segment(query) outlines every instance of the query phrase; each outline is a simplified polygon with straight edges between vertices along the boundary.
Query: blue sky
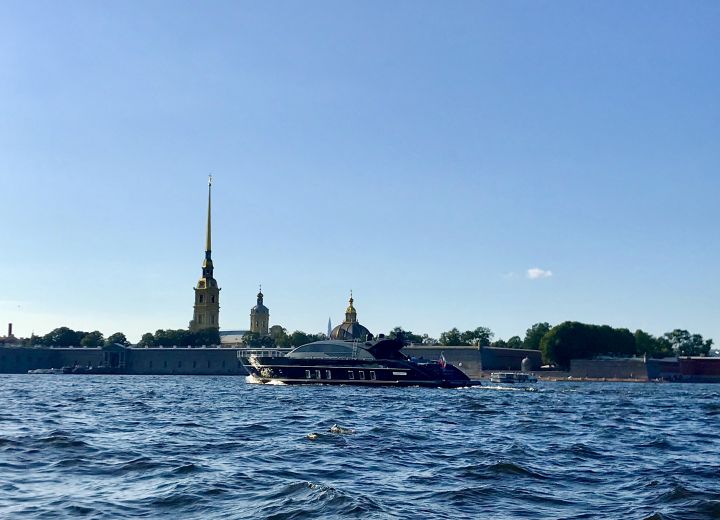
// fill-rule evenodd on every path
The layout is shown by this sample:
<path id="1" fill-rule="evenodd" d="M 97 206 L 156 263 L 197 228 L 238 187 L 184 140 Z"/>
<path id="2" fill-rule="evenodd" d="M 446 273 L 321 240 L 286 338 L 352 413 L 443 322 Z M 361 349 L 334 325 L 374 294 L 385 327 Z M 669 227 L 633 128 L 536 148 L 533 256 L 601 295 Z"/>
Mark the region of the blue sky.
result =
<path id="1" fill-rule="evenodd" d="M 682 327 L 720 341 L 719 197 L 720 193 L 720 5 L 716 2 L 449 2 L 47 2 L 4 2 L 0 8 L 0 214 L 4 247 L 0 260 L 0 320 L 13 321 L 18 335 L 42 334 L 58 326 L 126 332 L 131 340 L 159 328 L 185 328 L 192 315 L 193 292 L 203 256 L 207 173 L 214 174 L 213 259 L 221 288 L 221 328 L 247 328 L 258 284 L 262 283 L 273 324 L 309 331 L 324 331 L 328 316 L 339 323 L 352 288 L 360 321 L 375 333 L 397 326 L 436 337 L 446 329 L 488 326 L 505 340 L 539 321 L 579 320 L 659 333 Z"/>

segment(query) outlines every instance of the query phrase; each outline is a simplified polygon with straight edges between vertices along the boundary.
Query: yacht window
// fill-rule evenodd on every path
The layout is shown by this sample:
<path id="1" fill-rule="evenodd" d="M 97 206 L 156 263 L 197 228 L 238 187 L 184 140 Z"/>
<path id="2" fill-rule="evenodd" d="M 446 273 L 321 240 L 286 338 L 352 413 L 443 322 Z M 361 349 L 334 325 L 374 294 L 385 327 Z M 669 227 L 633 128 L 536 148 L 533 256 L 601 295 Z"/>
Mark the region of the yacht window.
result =
<path id="1" fill-rule="evenodd" d="M 354 378 L 354 372 L 352 370 L 348 370 L 348 379 L 353 380 Z"/>
<path id="2" fill-rule="evenodd" d="M 315 370 L 315 375 L 316 379 L 321 379 L 321 371 L 318 369 Z"/>
<path id="3" fill-rule="evenodd" d="M 331 371 L 326 369 L 325 374 L 326 379 L 332 379 L 331 375 Z"/>
<path id="4" fill-rule="evenodd" d="M 361 380 L 364 380 L 365 378 L 365 371 L 359 371 L 359 375 Z"/>
<path id="5" fill-rule="evenodd" d="M 305 370 L 305 375 L 306 379 L 310 379 L 311 378 L 311 374 L 310 370 Z"/>
<path id="6" fill-rule="evenodd" d="M 374 371 L 370 371 L 370 379 L 372 380 L 376 380 L 376 372 Z"/>

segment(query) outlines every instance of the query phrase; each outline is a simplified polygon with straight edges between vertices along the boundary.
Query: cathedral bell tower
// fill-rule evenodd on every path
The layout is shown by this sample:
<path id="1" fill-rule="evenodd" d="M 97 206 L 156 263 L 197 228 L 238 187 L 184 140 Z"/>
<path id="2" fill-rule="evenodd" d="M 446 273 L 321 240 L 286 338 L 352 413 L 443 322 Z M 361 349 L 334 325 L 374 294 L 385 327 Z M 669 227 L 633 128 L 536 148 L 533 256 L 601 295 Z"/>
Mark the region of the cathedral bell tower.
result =
<path id="1" fill-rule="evenodd" d="M 214 268 L 211 256 L 211 196 L 212 176 L 210 176 L 208 182 L 208 200 L 206 241 L 205 258 L 202 264 L 202 275 L 194 289 L 195 296 L 194 311 L 193 319 L 190 322 L 189 327 L 191 331 L 195 331 L 208 328 L 219 328 L 219 289 L 213 275 Z"/>
<path id="2" fill-rule="evenodd" d="M 257 304 L 251 309 L 250 320 L 250 331 L 262 335 L 268 335 L 269 317 L 269 309 L 264 305 L 263 300 L 264 296 L 261 287 L 257 296 Z"/>

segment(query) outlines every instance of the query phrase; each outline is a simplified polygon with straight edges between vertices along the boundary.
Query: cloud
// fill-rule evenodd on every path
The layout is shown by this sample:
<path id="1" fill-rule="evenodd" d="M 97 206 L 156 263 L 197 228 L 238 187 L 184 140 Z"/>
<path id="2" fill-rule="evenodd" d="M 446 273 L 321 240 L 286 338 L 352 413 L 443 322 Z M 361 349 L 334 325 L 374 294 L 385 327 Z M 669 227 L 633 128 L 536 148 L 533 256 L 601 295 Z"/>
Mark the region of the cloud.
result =
<path id="1" fill-rule="evenodd" d="M 537 268 L 531 268 L 527 270 L 527 278 L 532 280 L 552 277 L 553 275 L 552 271 L 548 270 L 544 270 L 536 267 Z"/>

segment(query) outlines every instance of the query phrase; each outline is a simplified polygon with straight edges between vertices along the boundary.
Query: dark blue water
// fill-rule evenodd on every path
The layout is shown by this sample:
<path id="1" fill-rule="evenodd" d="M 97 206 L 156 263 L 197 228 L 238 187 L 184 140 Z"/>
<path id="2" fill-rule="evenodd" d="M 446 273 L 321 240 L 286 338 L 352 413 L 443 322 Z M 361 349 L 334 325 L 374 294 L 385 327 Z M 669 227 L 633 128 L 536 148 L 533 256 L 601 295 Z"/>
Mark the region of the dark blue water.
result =
<path id="1" fill-rule="evenodd" d="M 188 377 L 0 375 L 0 518 L 226 518 L 231 519 L 370 518 L 666 518 L 671 519 L 720 518 L 720 385 L 539 383 L 534 391 L 513 391 L 485 388 L 451 390 L 339 387 L 255 386 L 238 377 Z M 329 433 L 333 423 L 355 432 Z"/>

